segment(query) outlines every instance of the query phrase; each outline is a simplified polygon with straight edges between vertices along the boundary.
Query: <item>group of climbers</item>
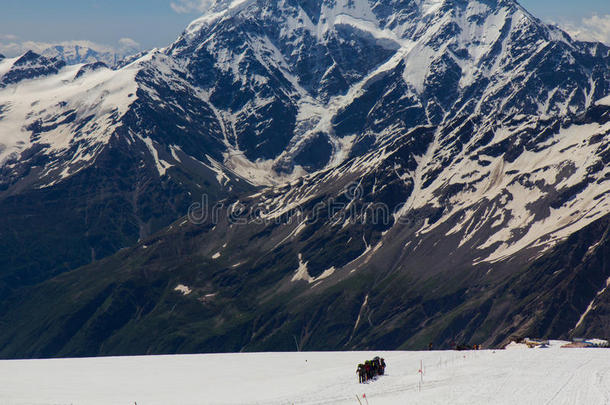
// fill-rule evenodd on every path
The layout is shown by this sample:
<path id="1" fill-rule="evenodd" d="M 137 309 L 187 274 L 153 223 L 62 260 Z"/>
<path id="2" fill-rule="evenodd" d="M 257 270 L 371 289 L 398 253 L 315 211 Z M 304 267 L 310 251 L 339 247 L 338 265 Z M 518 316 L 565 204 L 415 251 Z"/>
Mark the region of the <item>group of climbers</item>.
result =
<path id="1" fill-rule="evenodd" d="M 356 371 L 359 377 L 359 383 L 364 383 L 374 379 L 378 376 L 384 375 L 386 366 L 385 362 L 383 358 L 376 357 L 372 360 L 368 360 L 364 363 L 359 364 Z"/>

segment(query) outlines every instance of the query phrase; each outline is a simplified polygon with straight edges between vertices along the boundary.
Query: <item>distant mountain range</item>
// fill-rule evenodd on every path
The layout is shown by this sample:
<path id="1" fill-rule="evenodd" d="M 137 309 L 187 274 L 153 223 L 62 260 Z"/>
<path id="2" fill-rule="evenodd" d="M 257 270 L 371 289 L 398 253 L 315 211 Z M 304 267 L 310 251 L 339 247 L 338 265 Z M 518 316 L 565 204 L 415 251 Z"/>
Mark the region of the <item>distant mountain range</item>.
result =
<path id="1" fill-rule="evenodd" d="M 0 324 L 0 357 L 37 357 L 264 350 L 309 350 L 422 348 L 459 342 L 497 346 L 516 334 L 543 337 L 610 336 L 609 298 L 610 160 L 610 48 L 602 44 L 576 41 L 559 29 L 542 23 L 513 0 L 243 0 L 217 2 L 206 15 L 192 23 L 172 45 L 110 64 L 86 59 L 87 53 L 33 54 L 0 60 L 0 293 Z"/>
<path id="2" fill-rule="evenodd" d="M 136 42 L 127 38 L 125 38 L 119 41 L 119 45 L 115 47 L 102 45 L 87 41 L 67 41 L 55 44 L 40 42 L 25 42 L 18 47 L 49 58 L 55 58 L 64 61 L 67 65 L 86 64 L 101 62 L 111 67 L 116 67 L 120 62 L 129 57 L 140 53 L 139 46 Z M 19 45 L 13 44 L 17 47 Z"/>
<path id="3" fill-rule="evenodd" d="M 111 67 L 116 66 L 120 61 L 129 56 L 138 52 L 136 49 L 117 50 L 112 48 L 104 49 L 96 49 L 89 46 L 76 44 L 68 45 L 54 45 L 43 50 L 40 54 L 47 57 L 54 57 L 63 60 L 69 65 L 95 63 L 96 62 L 102 62 Z"/>

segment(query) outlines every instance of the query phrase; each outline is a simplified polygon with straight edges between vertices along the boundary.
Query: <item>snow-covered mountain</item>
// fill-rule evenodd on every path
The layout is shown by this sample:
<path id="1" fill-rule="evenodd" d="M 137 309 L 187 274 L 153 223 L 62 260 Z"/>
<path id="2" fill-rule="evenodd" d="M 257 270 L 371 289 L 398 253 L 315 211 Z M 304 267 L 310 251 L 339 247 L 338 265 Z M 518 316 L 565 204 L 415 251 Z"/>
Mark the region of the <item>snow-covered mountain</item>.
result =
<path id="1" fill-rule="evenodd" d="M 9 211 L 4 229 L 14 228 L 28 210 L 49 208 L 39 201 L 53 201 L 65 209 L 44 223 L 50 229 L 57 224 L 83 242 L 58 241 L 54 234 L 39 233 L 35 247 L 21 248 L 26 230 L 1 235 L 9 253 L 3 256 L 5 288 L 36 282 L 136 243 L 184 215 L 189 204 L 206 193 L 246 208 L 246 224 L 218 223 L 191 224 L 182 219 L 154 239 L 110 259 L 125 274 L 137 274 L 153 262 L 163 285 L 186 283 L 204 303 L 208 294 L 218 294 L 228 309 L 211 308 L 205 319 L 235 323 L 209 333 L 196 349 L 271 348 L 280 334 L 305 335 L 309 348 L 417 345 L 428 338 L 446 341 L 459 334 L 466 339 L 486 322 L 493 324 L 485 341 L 496 342 L 533 325 L 560 336 L 584 326 L 610 275 L 607 265 L 583 265 L 581 278 L 574 278 L 574 262 L 568 261 L 553 272 L 564 272 L 564 291 L 574 291 L 561 323 L 546 320 L 554 300 L 520 301 L 513 294 L 530 295 L 522 276 L 559 251 L 582 250 L 598 260 L 607 247 L 605 234 L 591 236 L 590 229 L 604 229 L 610 210 L 610 49 L 602 44 L 576 41 L 557 28 L 543 24 L 512 0 L 240 0 L 216 2 L 205 16 L 195 20 L 172 45 L 127 60 L 114 70 L 99 64 L 65 66 L 60 60 L 29 53 L 19 58 L 0 60 L 0 204 Z M 318 313 L 320 302 L 341 307 L 350 315 L 349 321 Z M 250 301 L 282 303 L 278 306 L 244 310 L 239 293 L 247 287 Z M 216 341 L 216 337 L 261 327 L 249 341 Z M 123 350 L 132 330 L 123 324 L 114 326 L 117 351 Z M 502 304 L 492 294 L 525 309 L 500 322 Z M 116 294 L 111 279 L 98 278 L 96 298 Z M 61 349 L 40 348 L 39 355 L 81 353 L 64 345 Z M 517 279 L 522 288 L 506 298 L 508 282 Z M 100 273 L 109 263 L 102 262 L 79 274 Z M 320 218 L 318 210 L 336 202 L 344 203 Z M 171 343 L 160 346 L 156 350 L 181 350 Z M 199 270 L 186 270 L 188 263 L 200 263 Z M 137 305 L 149 306 L 162 295 Z M 77 225 L 68 220 L 81 212 Z M 171 276 L 161 270 L 176 267 Z"/>
<path id="2" fill-rule="evenodd" d="M 164 74 L 172 71 L 156 60 L 164 55 L 151 54 L 118 70 L 112 70 L 102 63 L 67 65 L 62 61 L 30 52 L 19 58 L 5 59 L 0 62 L 0 182 L 0 204 L 5 215 L 3 219 L 2 245 L 6 247 L 0 266 L 4 271 L 2 286 L 27 284 L 106 256 L 135 243 L 184 214 L 193 200 L 200 200 L 203 193 L 213 200 L 254 188 L 231 173 L 221 172 L 218 167 L 222 155 L 215 150 L 219 131 L 212 112 L 179 77 Z M 170 86 L 178 102 L 163 104 L 155 91 L 165 91 Z M 193 118 L 204 125 L 187 128 Z M 189 116 L 183 114 L 188 108 L 193 113 Z"/>
<path id="3" fill-rule="evenodd" d="M 44 49 L 40 50 L 40 54 L 47 57 L 53 57 L 65 61 L 68 65 L 83 64 L 88 64 L 98 62 L 102 62 L 111 67 L 115 66 L 126 57 L 138 53 L 138 49 L 116 49 L 109 47 L 96 46 L 85 42 L 83 44 L 77 43 L 71 43 L 52 45 Z"/>

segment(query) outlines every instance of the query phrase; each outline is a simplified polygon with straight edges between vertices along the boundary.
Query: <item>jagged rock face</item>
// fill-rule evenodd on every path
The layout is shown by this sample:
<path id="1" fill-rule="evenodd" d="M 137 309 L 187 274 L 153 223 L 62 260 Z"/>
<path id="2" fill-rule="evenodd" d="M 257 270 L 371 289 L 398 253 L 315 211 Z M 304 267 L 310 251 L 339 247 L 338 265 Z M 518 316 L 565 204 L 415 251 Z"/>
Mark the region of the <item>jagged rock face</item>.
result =
<path id="1" fill-rule="evenodd" d="M 559 30 L 544 25 L 512 2 L 400 2 L 355 1 L 267 2 L 246 1 L 216 15 L 195 21 L 170 49 L 172 56 L 184 60 L 197 85 L 209 89 L 211 102 L 223 113 L 233 130 L 232 146 L 242 149 L 249 159 L 273 159 L 277 171 L 293 171 L 296 156 L 311 155 L 309 151 L 323 135 L 333 146 L 333 155 L 323 154 L 306 163 L 311 167 L 321 167 L 349 152 L 355 145 L 372 147 L 383 138 L 403 133 L 414 126 L 431 124 L 445 126 L 444 146 L 459 150 L 463 141 L 451 136 L 455 126 L 470 119 L 473 125 L 470 131 L 485 133 L 498 118 L 523 114 L 535 116 L 555 116 L 581 112 L 608 93 L 608 48 L 598 45 L 576 43 Z M 457 153 L 451 153 L 444 160 L 454 159 Z M 271 115 L 275 120 L 260 120 Z M 351 135 L 357 139 L 345 142 Z"/>
<path id="2" fill-rule="evenodd" d="M 16 59 L 8 71 L 3 72 L 0 82 L 0 88 L 20 82 L 20 81 L 58 73 L 60 69 L 65 66 L 65 62 L 52 58 L 47 58 L 30 51 L 29 51 L 17 59 Z"/>
<path id="3" fill-rule="evenodd" d="M 610 49 L 602 44 L 576 42 L 558 29 L 544 25 L 512 1 L 285 0 L 281 1 L 218 1 L 209 14 L 193 22 L 172 46 L 128 59 L 115 71 L 101 65 L 62 66 L 34 55 L 0 61 L 0 105 L 0 204 L 7 213 L 2 229 L 14 229 L 29 208 L 49 209 L 49 201 L 58 215 L 46 216 L 45 229 L 64 224 L 62 232 L 78 235 L 77 252 L 46 234 L 36 236 L 45 250 L 16 250 L 38 219 L 0 240 L 10 254 L 0 255 L 6 287 L 29 284 L 110 254 L 141 239 L 141 243 L 103 261 L 32 288 L 32 298 L 17 308 L 5 302 L 6 323 L 27 318 L 32 326 L 50 317 L 45 311 L 24 316 L 40 297 L 51 296 L 56 282 L 69 284 L 67 297 L 53 297 L 63 309 L 75 295 L 83 297 L 75 309 L 60 310 L 69 324 L 17 348 L 5 334 L 2 354 L 23 353 L 46 356 L 292 348 L 296 334 L 307 349 L 414 347 L 457 339 L 498 344 L 510 334 L 528 331 L 567 336 L 573 330 L 606 330 L 607 321 L 596 311 L 572 323 L 601 288 L 592 263 L 571 274 L 574 259 L 565 259 L 563 251 L 595 250 L 593 232 L 604 228 L 610 209 Z M 194 224 L 183 218 L 151 239 L 145 239 L 185 213 L 191 201 L 199 202 L 203 193 L 222 203 L 226 217 L 236 205 L 245 209 L 239 223 L 211 219 Z M 551 285 L 568 294 L 564 322 L 548 321 L 555 298 Z M 169 314 L 177 314 L 164 337 L 153 338 Z M 171 289 L 186 282 L 195 293 L 182 297 Z M 95 278 L 83 296 L 77 278 Z M 561 269 L 551 270 L 553 257 L 561 257 Z M 120 299 L 126 292 L 137 298 L 133 302 Z M 45 256 L 45 263 L 20 257 Z M 98 225 L 112 219 L 110 229 Z"/>

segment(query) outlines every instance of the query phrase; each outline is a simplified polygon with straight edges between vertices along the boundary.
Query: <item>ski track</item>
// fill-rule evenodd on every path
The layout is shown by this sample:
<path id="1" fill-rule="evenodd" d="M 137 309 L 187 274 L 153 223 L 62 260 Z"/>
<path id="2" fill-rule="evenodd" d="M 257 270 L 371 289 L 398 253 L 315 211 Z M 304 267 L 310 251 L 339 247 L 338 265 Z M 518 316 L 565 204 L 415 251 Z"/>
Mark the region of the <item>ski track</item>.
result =
<path id="1" fill-rule="evenodd" d="M 429 404 L 608 404 L 610 400 L 610 349 L 554 349 L 538 349 L 458 352 L 448 351 L 414 352 L 270 353 L 166 356 L 82 359 L 0 361 L 0 405 L 113 404 L 137 405 L 175 404 L 353 404 L 366 393 L 369 405 L 406 403 Z M 388 365 L 387 375 L 367 384 L 357 384 L 356 364 L 376 355 L 384 357 Z M 419 391 L 419 361 L 424 363 L 424 384 Z"/>

